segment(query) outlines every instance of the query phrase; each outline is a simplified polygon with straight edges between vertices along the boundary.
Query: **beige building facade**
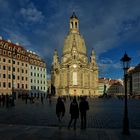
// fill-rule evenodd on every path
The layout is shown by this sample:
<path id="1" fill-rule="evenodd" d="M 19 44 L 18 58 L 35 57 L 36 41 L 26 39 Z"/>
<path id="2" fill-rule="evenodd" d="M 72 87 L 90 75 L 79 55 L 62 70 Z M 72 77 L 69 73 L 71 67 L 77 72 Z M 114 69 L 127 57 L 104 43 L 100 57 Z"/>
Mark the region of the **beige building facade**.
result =
<path id="1" fill-rule="evenodd" d="M 18 45 L 14 44 L 9 41 L 6 41 L 1 39 L 0 42 L 0 94 L 6 95 L 7 94 L 9 95 L 13 93 L 15 95 L 18 93 L 28 93 L 28 70 L 29 66 L 28 59 L 29 59 L 27 55 L 26 50 L 22 47 Z"/>
<path id="2" fill-rule="evenodd" d="M 9 41 L 3 40 L 5 39 L 0 38 L 0 95 L 4 95 L 8 94 L 9 95 L 14 95 L 16 98 L 16 95 L 28 94 L 32 93 L 34 96 L 34 94 L 47 93 L 47 83 L 46 81 L 47 77 L 47 73 L 45 61 L 38 56 L 38 55 L 33 52 L 27 50 L 21 46 L 22 45 L 12 43 L 9 39 Z"/>
<path id="3" fill-rule="evenodd" d="M 64 48 L 63 46 L 61 61 L 59 59 L 58 54 L 56 49 L 54 52 L 53 61 L 52 65 L 51 74 L 51 82 L 54 87 L 55 87 L 56 95 L 60 96 L 63 95 L 70 95 L 74 96 L 74 95 L 78 96 L 83 95 L 88 95 L 93 96 L 98 95 L 98 67 L 96 63 L 95 54 L 92 48 L 90 59 L 91 60 L 88 60 L 85 42 L 79 31 L 79 21 L 74 12 L 73 14 L 70 18 L 70 27 L 69 32 L 64 41 Z"/>

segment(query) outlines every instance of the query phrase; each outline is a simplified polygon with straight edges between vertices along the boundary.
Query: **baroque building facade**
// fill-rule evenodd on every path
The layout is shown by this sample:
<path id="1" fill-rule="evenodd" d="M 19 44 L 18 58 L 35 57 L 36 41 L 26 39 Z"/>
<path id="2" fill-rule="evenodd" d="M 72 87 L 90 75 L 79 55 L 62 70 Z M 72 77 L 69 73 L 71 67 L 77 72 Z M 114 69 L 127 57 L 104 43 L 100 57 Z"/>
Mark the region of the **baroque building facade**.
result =
<path id="1" fill-rule="evenodd" d="M 76 96 L 83 95 L 90 95 L 94 96 L 98 95 L 98 67 L 96 63 L 95 54 L 93 50 L 93 48 L 91 52 L 90 61 L 88 60 L 86 47 L 84 39 L 81 35 L 79 31 L 79 21 L 74 12 L 70 18 L 70 27 L 69 32 L 64 41 L 64 46 L 62 52 L 62 54 L 61 63 L 56 49 L 54 52 L 51 73 L 51 82 L 54 87 L 55 87 L 56 95 L 60 96 L 63 95 L 71 95 L 73 96 L 78 95 Z"/>
<path id="2" fill-rule="evenodd" d="M 35 95 L 33 96 L 38 95 L 39 97 L 39 94 L 43 94 L 47 93 L 47 74 L 46 65 L 44 61 L 35 53 L 31 51 L 27 50 L 29 59 L 29 94 L 31 95 Z"/>
<path id="3" fill-rule="evenodd" d="M 17 43 L 15 44 L 13 43 L 9 40 L 7 41 L 0 37 L 0 95 L 7 95 L 5 94 L 16 96 L 16 95 L 27 94 L 31 94 L 46 93 L 47 89 L 47 83 L 46 79 L 47 77 L 46 66 L 45 61 L 41 59 L 38 55 L 31 51 L 26 50 L 26 49 Z"/>

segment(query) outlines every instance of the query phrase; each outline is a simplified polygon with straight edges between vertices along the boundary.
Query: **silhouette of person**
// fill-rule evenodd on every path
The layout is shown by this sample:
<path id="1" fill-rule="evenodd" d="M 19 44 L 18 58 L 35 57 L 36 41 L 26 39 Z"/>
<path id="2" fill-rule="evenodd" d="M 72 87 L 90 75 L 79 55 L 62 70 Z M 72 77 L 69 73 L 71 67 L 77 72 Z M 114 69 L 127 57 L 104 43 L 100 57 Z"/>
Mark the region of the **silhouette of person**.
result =
<path id="1" fill-rule="evenodd" d="M 74 119 L 74 131 L 76 128 L 76 122 L 79 117 L 79 110 L 77 100 L 76 102 L 76 97 L 74 97 L 74 98 L 70 105 L 70 109 L 71 119 L 69 123 L 68 128 L 70 128 L 71 124 L 73 121 Z"/>
<path id="2" fill-rule="evenodd" d="M 41 93 L 41 103 L 44 104 L 43 99 L 43 95 Z"/>
<path id="3" fill-rule="evenodd" d="M 59 123 L 61 123 L 63 116 L 64 118 L 65 112 L 65 107 L 64 103 L 60 97 L 58 97 L 56 107 L 56 113 Z"/>
<path id="4" fill-rule="evenodd" d="M 9 105 L 9 97 L 7 93 L 6 95 L 6 99 L 5 97 L 6 101 L 6 106 L 8 109 Z"/>
<path id="5" fill-rule="evenodd" d="M 26 92 L 25 97 L 25 102 L 27 105 L 28 98 L 28 94 Z"/>
<path id="6" fill-rule="evenodd" d="M 5 95 L 2 94 L 2 104 L 4 108 L 5 105 Z"/>
<path id="7" fill-rule="evenodd" d="M 87 101 L 86 102 L 86 97 L 81 97 L 81 100 L 79 104 L 79 107 L 81 119 L 81 129 L 86 129 L 86 113 L 88 109 L 89 111 L 89 105 Z"/>

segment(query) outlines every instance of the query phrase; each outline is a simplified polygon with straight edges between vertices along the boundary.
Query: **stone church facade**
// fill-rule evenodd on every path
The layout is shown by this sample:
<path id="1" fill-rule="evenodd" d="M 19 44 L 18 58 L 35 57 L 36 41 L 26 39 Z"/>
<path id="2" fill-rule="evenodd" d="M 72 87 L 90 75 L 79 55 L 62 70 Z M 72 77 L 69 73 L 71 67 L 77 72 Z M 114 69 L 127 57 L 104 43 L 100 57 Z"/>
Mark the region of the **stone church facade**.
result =
<path id="1" fill-rule="evenodd" d="M 84 38 L 80 35 L 79 28 L 79 21 L 74 12 L 70 18 L 70 27 L 69 32 L 65 39 L 64 44 L 61 60 L 60 62 L 58 55 L 57 50 L 54 51 L 53 60 L 51 71 L 51 82 L 54 87 L 55 87 L 56 95 L 60 96 L 63 95 L 70 95 L 74 96 L 87 95 L 94 96 L 98 95 L 98 67 L 96 63 L 95 54 L 92 48 L 90 59 L 91 60 L 88 60 Z"/>

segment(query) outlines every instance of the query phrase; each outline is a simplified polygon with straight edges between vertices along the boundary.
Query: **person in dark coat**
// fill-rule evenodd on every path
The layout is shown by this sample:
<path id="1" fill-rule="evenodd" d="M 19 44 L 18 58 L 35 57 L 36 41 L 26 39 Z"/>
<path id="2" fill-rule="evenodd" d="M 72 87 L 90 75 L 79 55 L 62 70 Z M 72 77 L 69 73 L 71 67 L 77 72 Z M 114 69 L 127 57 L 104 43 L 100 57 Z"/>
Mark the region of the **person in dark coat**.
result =
<path id="1" fill-rule="evenodd" d="M 89 105 L 87 101 L 86 102 L 86 97 L 81 97 L 81 100 L 79 104 L 79 107 L 81 119 L 81 129 L 86 129 L 86 113 L 88 109 L 89 111 Z"/>
<path id="2" fill-rule="evenodd" d="M 77 100 L 76 102 L 76 97 L 74 97 L 74 98 L 70 105 L 70 109 L 71 119 L 68 126 L 68 130 L 70 128 L 71 124 L 73 121 L 74 119 L 74 129 L 76 129 L 76 122 L 79 117 L 79 110 Z"/>
<path id="3" fill-rule="evenodd" d="M 41 93 L 41 103 L 44 104 L 43 99 L 43 95 Z"/>
<path id="4" fill-rule="evenodd" d="M 56 107 L 56 113 L 59 123 L 61 123 L 61 121 L 65 114 L 65 106 L 61 98 L 59 97 L 58 96 Z"/>

